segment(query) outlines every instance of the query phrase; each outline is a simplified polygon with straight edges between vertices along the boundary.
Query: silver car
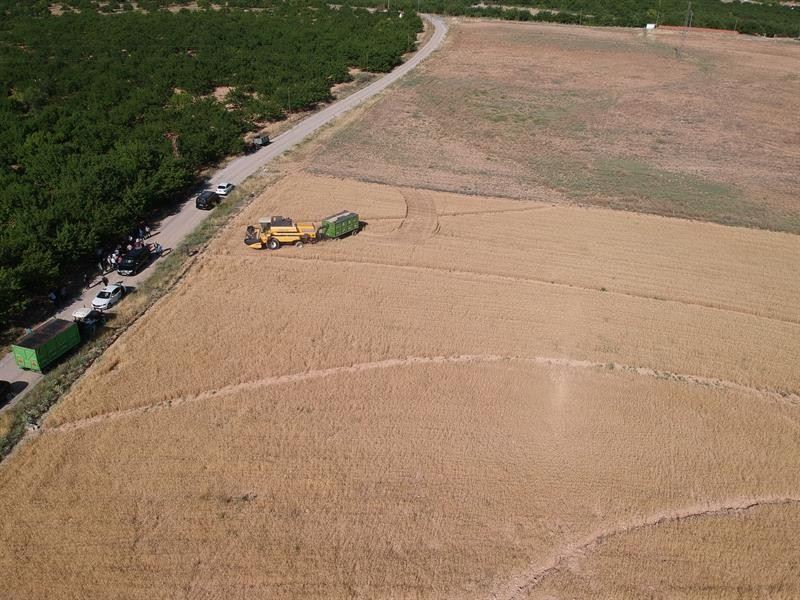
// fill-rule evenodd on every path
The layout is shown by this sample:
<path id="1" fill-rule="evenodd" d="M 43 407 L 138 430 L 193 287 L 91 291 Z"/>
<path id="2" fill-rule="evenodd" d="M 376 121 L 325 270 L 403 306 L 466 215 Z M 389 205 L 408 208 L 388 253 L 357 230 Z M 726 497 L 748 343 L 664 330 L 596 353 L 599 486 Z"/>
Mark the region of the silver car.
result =
<path id="1" fill-rule="evenodd" d="M 123 285 L 119 284 L 112 284 L 103 288 L 97 295 L 92 302 L 92 307 L 97 310 L 106 310 L 110 308 L 120 300 L 125 295 L 125 289 Z"/>
<path id="2" fill-rule="evenodd" d="M 219 184 L 215 190 L 215 193 L 221 196 L 226 196 L 235 188 L 234 184 L 225 182 Z"/>

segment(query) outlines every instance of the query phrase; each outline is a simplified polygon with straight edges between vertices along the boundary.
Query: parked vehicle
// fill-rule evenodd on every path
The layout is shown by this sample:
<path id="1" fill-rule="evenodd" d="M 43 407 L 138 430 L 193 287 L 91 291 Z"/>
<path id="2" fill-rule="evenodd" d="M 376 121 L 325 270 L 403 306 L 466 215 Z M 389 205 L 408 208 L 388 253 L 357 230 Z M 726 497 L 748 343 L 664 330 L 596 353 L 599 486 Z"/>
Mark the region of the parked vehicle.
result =
<path id="1" fill-rule="evenodd" d="M 226 196 L 235 188 L 234 184 L 227 182 L 223 182 L 219 184 L 216 189 L 215 193 L 220 196 Z"/>
<path id="2" fill-rule="evenodd" d="M 98 310 L 106 310 L 110 308 L 125 296 L 125 287 L 120 284 L 112 284 L 103 288 L 97 295 L 92 302 L 92 308 Z"/>
<path id="3" fill-rule="evenodd" d="M 104 316 L 102 312 L 93 308 L 84 308 L 76 309 L 73 313 L 73 320 L 78 326 L 82 339 L 86 339 L 93 336 L 98 328 L 102 326 L 104 321 Z"/>
<path id="4" fill-rule="evenodd" d="M 77 324 L 66 320 L 52 319 L 41 325 L 12 345 L 12 351 L 16 364 L 21 368 L 41 372 L 71 349 L 80 344 L 81 338 Z"/>
<path id="5" fill-rule="evenodd" d="M 358 234 L 362 226 L 357 213 L 349 211 L 344 211 L 335 215 L 328 217 L 322 221 L 321 225 L 317 232 L 319 238 L 337 239 L 349 234 L 354 235 Z"/>
<path id="6" fill-rule="evenodd" d="M 204 210 L 211 210 L 222 201 L 219 195 L 209 190 L 205 190 L 198 195 L 195 202 L 196 208 Z"/>
<path id="7" fill-rule="evenodd" d="M 259 136 L 254 138 L 251 142 L 246 145 L 246 152 L 249 154 L 257 151 L 266 146 L 270 144 L 270 140 L 269 136 L 263 134 Z"/>
<path id="8" fill-rule="evenodd" d="M 151 257 L 150 249 L 146 246 L 141 246 L 143 247 L 133 249 L 124 256 L 117 270 L 120 275 L 127 276 L 133 275 L 140 271 L 143 267 L 147 265 Z"/>

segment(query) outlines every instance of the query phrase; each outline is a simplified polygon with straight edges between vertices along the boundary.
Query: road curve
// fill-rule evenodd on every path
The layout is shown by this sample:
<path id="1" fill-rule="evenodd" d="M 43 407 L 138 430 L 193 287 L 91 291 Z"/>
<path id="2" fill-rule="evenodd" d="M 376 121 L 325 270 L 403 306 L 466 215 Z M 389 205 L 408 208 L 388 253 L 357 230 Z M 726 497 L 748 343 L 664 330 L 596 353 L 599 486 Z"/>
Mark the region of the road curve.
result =
<path id="1" fill-rule="evenodd" d="M 441 18 L 431 15 L 421 15 L 435 27 L 434 33 L 427 43 L 408 60 L 389 73 L 364 88 L 310 116 L 291 129 L 275 138 L 270 145 L 251 155 L 239 157 L 215 174 L 211 181 L 213 185 L 227 180 L 237 185 L 275 158 L 297 144 L 323 126 L 382 91 L 408 73 L 440 46 L 447 32 L 447 26 Z"/>
<path id="2" fill-rule="evenodd" d="M 238 185 L 279 156 L 299 143 L 325 125 L 382 91 L 408 73 L 440 46 L 446 35 L 448 27 L 442 18 L 432 15 L 420 15 L 434 27 L 434 34 L 412 57 L 389 73 L 349 96 L 328 106 L 322 110 L 311 115 L 287 131 L 273 139 L 271 144 L 252 154 L 236 158 L 214 174 L 209 183 L 213 186 L 224 181 Z M 147 241 L 158 242 L 165 248 L 173 248 L 198 226 L 211 213 L 196 209 L 192 201 L 188 198 L 176 212 L 163 219 L 158 225 L 157 233 Z M 0 408 L 1 412 L 11 407 L 37 384 L 42 376 L 34 372 L 21 370 L 16 365 L 12 355 L 8 352 L 0 361 L 0 379 L 27 386 L 8 404 Z M 95 285 L 65 307 L 56 316 L 70 320 L 74 310 L 83 306 L 88 306 L 100 287 Z M 149 277 L 153 269 L 149 269 L 133 277 L 125 278 L 125 285 L 137 285 Z"/>

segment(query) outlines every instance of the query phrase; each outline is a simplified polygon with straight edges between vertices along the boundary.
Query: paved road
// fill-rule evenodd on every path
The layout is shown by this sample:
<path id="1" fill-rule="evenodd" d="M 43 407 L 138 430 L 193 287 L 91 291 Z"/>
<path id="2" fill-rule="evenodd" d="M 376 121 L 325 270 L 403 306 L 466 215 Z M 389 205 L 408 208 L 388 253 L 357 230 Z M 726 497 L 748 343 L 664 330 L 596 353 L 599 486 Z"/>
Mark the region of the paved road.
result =
<path id="1" fill-rule="evenodd" d="M 447 32 L 447 26 L 441 18 L 431 15 L 423 15 L 434 27 L 434 33 L 427 43 L 407 61 L 392 71 L 364 88 L 310 116 L 289 130 L 275 138 L 270 145 L 250 155 L 239 157 L 215 173 L 209 182 L 213 188 L 220 182 L 228 181 L 237 185 L 326 124 L 380 92 L 413 69 L 439 47 Z M 175 213 L 162 220 L 148 242 L 158 242 L 165 248 L 173 248 L 201 223 L 210 213 L 197 210 L 191 199 L 184 202 Z M 10 381 L 17 388 L 26 385 L 3 410 L 9 408 L 28 392 L 42 378 L 38 373 L 18 369 L 11 354 L 6 354 L 0 361 L 0 380 Z M 74 310 L 83 306 L 88 306 L 101 287 L 96 284 L 59 312 L 57 316 L 70 320 Z M 110 282 L 124 280 L 125 285 L 135 286 L 149 276 L 153 269 L 149 268 L 134 277 L 121 278 L 114 273 L 107 275 Z"/>

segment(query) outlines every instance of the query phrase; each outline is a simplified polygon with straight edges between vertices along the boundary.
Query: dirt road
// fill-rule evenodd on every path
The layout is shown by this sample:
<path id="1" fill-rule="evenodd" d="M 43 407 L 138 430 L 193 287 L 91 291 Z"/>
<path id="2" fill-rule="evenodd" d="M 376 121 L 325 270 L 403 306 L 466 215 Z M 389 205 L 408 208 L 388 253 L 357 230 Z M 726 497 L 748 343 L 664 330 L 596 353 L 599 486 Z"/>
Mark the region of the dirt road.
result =
<path id="1" fill-rule="evenodd" d="M 209 182 L 209 187 L 214 187 L 220 182 L 226 181 L 239 185 L 248 177 L 328 123 L 382 91 L 408 73 L 440 46 L 447 32 L 447 26 L 441 18 L 430 15 L 422 15 L 434 28 L 434 33 L 424 46 L 407 61 L 389 73 L 357 92 L 308 117 L 291 129 L 273 139 L 271 144 L 255 153 L 237 158 L 215 173 Z M 156 234 L 147 241 L 160 243 L 164 248 L 173 248 L 201 223 L 208 216 L 208 212 L 198 210 L 188 198 L 175 213 L 166 218 L 158 225 Z M 22 398 L 41 378 L 40 374 L 22 370 L 17 367 L 11 354 L 6 354 L 0 361 L 0 380 L 9 380 L 18 390 L 24 383 L 24 387 L 7 406 L 0 408 L 0 412 L 9 408 Z M 101 287 L 94 285 L 60 311 L 57 317 L 70 319 L 75 309 L 88 305 Z M 149 277 L 153 270 L 148 269 L 138 275 L 123 279 L 126 285 L 134 287 Z M 109 280 L 116 281 L 122 278 L 110 273 Z"/>

